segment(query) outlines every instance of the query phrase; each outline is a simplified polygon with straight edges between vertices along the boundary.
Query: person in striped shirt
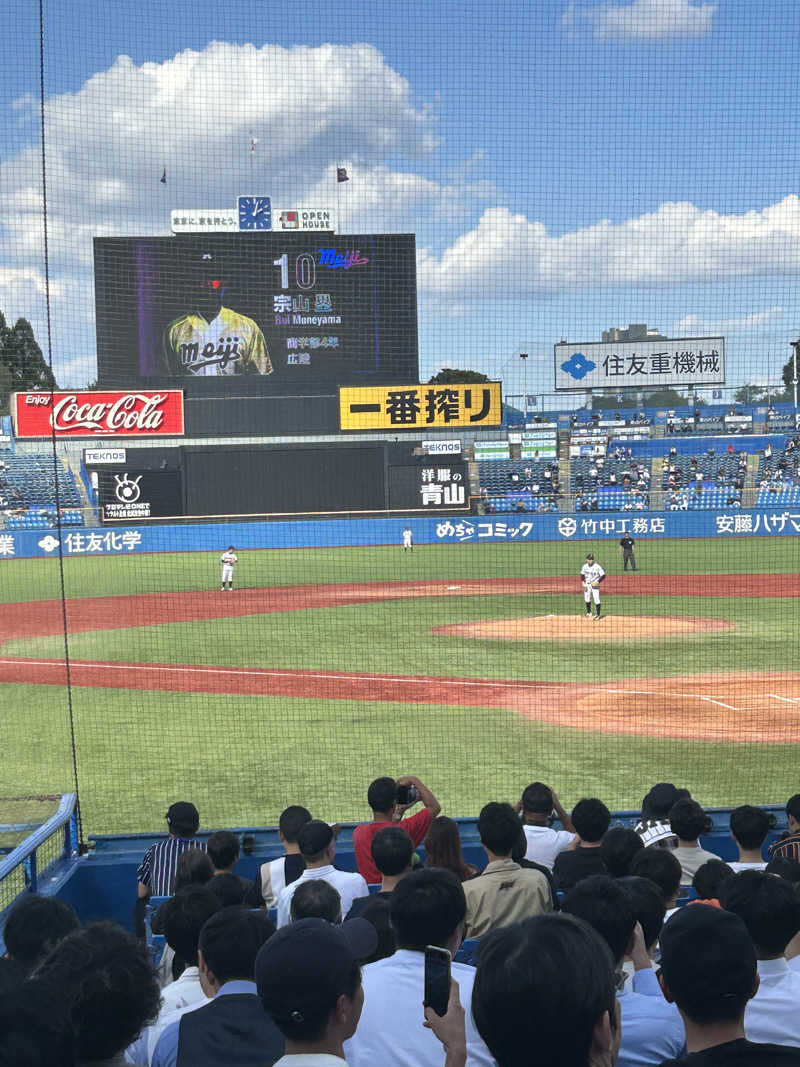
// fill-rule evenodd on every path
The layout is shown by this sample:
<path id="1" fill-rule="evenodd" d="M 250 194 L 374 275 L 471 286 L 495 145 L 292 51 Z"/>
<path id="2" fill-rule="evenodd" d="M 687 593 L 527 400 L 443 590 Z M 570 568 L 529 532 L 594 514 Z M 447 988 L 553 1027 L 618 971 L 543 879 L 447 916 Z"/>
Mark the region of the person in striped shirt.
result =
<path id="1" fill-rule="evenodd" d="M 190 802 L 180 801 L 171 805 L 166 815 L 169 837 L 156 842 L 148 848 L 137 870 L 138 896 L 139 900 L 146 900 L 152 896 L 169 896 L 172 892 L 176 867 L 180 856 L 189 849 L 204 848 L 203 844 L 194 838 L 199 826 L 199 816 L 196 806 Z"/>

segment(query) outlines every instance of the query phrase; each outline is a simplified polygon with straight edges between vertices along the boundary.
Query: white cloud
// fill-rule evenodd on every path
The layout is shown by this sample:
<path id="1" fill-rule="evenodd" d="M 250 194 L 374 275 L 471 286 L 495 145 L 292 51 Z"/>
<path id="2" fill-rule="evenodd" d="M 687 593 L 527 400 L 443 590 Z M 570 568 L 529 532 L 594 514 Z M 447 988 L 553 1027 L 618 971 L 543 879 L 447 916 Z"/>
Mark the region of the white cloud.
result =
<path id="1" fill-rule="evenodd" d="M 779 320 L 786 313 L 787 309 L 779 304 L 760 311 L 751 313 L 745 316 L 721 319 L 707 319 L 694 314 L 686 316 L 677 322 L 675 328 L 677 334 L 698 335 L 723 335 L 731 333 L 741 333 L 761 330 Z"/>
<path id="2" fill-rule="evenodd" d="M 800 269 L 800 199 L 793 195 L 771 206 L 739 215 L 724 215 L 686 203 L 664 203 L 654 212 L 614 224 L 607 220 L 557 237 L 549 235 L 544 225 L 503 208 L 487 208 L 475 228 L 464 234 L 439 257 L 422 247 L 418 256 L 419 286 L 433 295 L 475 298 L 492 289 L 513 295 L 638 284 L 664 286 L 700 281 L 711 283 L 728 278 L 794 272 Z"/>
<path id="3" fill-rule="evenodd" d="M 635 0 L 627 4 L 606 3 L 588 10 L 576 11 L 574 3 L 570 3 L 562 17 L 562 26 L 571 30 L 575 25 L 577 14 L 587 19 L 593 24 L 595 38 L 599 40 L 624 42 L 703 37 L 711 31 L 713 18 L 717 3 L 696 3 L 691 0 Z"/>

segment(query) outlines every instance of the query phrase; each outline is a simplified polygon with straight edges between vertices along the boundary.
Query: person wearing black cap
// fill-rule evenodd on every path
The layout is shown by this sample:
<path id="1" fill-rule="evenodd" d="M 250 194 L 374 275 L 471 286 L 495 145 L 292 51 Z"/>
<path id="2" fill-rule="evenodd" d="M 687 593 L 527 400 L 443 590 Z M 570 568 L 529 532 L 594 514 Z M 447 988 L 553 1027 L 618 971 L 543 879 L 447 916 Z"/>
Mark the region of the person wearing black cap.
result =
<path id="1" fill-rule="evenodd" d="M 336 842 L 333 828 L 323 820 L 313 819 L 304 824 L 298 834 L 298 845 L 306 863 L 306 868 L 300 877 L 282 890 L 277 900 L 277 926 L 283 928 L 290 920 L 291 898 L 299 885 L 312 879 L 323 879 L 333 886 L 340 894 L 342 918 L 346 917 L 355 899 L 369 895 L 368 885 L 359 873 L 338 870 L 332 865 L 336 849 Z"/>
<path id="2" fill-rule="evenodd" d="M 319 918 L 305 918 L 283 928 L 262 947 L 256 960 L 255 974 L 258 993 L 263 1007 L 285 1038 L 286 1053 L 274 1067 L 347 1067 L 343 1045 L 356 1032 L 364 1001 L 359 962 L 375 952 L 378 934 L 368 921 L 356 918 L 339 927 Z"/>
<path id="3" fill-rule="evenodd" d="M 737 915 L 702 903 L 684 907 L 668 921 L 660 934 L 661 966 L 659 981 L 666 1001 L 676 1004 L 684 1023 L 688 1056 L 684 1059 L 671 1059 L 663 1062 L 661 1067 L 699 1067 L 734 1064 L 744 1067 L 779 1067 L 784 1064 L 800 1064 L 800 1050 L 788 1046 L 753 1043 L 746 1039 L 744 1021 L 746 1005 L 756 992 L 759 984 L 754 946 L 744 923 Z"/>
<path id="4" fill-rule="evenodd" d="M 137 870 L 138 898 L 142 903 L 152 896 L 167 896 L 172 893 L 175 873 L 179 857 L 189 849 L 204 848 L 203 844 L 194 839 L 199 826 L 199 815 L 194 803 L 180 801 L 172 804 L 165 815 L 170 836 L 153 844 L 146 852 Z M 143 903 L 139 904 L 136 915 L 137 932 L 143 933 Z"/>

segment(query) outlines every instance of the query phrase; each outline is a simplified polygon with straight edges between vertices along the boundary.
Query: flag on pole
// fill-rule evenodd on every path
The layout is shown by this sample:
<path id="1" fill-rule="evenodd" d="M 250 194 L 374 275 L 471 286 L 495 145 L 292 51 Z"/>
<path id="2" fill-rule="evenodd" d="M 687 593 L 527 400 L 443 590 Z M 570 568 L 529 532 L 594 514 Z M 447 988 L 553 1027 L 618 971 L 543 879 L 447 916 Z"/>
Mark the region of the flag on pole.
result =
<path id="1" fill-rule="evenodd" d="M 345 168 L 343 167 L 337 167 L 336 173 L 337 183 L 345 182 L 349 180 L 349 177 Z"/>
<path id="2" fill-rule="evenodd" d="M 167 168 L 164 168 L 160 179 L 160 183 L 165 184 L 167 184 L 166 169 Z"/>

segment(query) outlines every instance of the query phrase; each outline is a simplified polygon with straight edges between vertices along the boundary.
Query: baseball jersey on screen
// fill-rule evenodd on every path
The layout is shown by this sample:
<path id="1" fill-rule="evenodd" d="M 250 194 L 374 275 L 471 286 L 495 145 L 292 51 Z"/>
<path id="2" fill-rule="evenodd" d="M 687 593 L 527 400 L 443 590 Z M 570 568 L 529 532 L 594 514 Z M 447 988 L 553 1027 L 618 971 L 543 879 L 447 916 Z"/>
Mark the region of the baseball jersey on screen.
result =
<path id="1" fill-rule="evenodd" d="M 210 376 L 248 374 L 271 374 L 273 369 L 263 334 L 254 320 L 222 306 L 216 317 L 210 322 L 196 312 L 181 316 L 167 327 L 164 337 L 164 349 L 169 372 L 175 374 L 191 374 L 197 376 Z"/>
<path id="2" fill-rule="evenodd" d="M 592 564 L 585 563 L 581 570 L 581 577 L 585 585 L 589 585 L 605 576 L 605 570 L 596 562 Z"/>

